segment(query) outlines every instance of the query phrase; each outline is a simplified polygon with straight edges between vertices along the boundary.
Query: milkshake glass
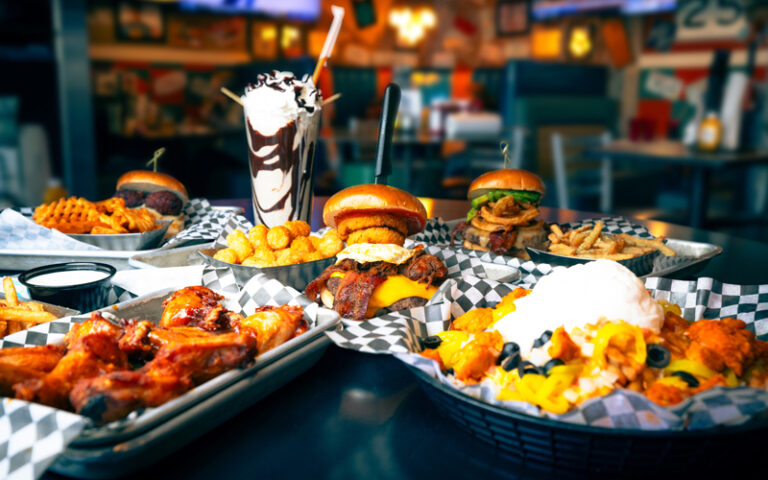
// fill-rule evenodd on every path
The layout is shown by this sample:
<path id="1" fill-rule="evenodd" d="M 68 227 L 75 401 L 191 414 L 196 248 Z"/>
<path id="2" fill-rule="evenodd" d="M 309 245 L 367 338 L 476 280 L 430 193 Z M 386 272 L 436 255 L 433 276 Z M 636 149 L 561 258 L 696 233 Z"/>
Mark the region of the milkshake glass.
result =
<path id="1" fill-rule="evenodd" d="M 250 175 L 255 223 L 272 227 L 280 225 L 290 220 L 302 220 L 311 224 L 314 158 L 322 100 L 321 95 L 309 76 L 298 80 L 291 72 L 273 72 L 266 74 L 259 74 L 255 83 L 247 85 L 242 100 L 245 114 L 246 134 L 248 142 Z"/>

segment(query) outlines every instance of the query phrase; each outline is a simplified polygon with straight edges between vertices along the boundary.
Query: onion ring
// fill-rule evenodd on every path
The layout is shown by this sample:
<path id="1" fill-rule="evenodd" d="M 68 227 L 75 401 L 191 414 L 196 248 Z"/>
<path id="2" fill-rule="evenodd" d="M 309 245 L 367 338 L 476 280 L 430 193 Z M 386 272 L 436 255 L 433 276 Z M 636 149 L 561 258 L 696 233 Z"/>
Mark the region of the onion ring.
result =
<path id="1" fill-rule="evenodd" d="M 491 222 L 506 226 L 511 226 L 524 225 L 539 215 L 538 208 L 534 207 L 529 208 L 516 215 L 505 217 L 494 215 L 488 207 L 485 206 L 480 209 L 479 215 L 489 222 Z"/>

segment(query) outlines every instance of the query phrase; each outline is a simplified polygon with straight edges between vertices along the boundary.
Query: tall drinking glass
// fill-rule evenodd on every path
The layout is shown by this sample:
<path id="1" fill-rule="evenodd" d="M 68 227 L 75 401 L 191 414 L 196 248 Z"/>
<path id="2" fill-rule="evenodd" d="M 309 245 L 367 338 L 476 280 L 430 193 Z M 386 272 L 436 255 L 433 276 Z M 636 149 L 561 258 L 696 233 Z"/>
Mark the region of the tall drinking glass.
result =
<path id="1" fill-rule="evenodd" d="M 291 72 L 273 72 L 269 74 L 260 74 L 255 84 L 248 85 L 243 100 L 249 155 L 250 178 L 255 222 L 271 227 L 278 226 L 290 220 L 302 220 L 310 224 L 312 203 L 314 158 L 320 115 L 320 96 L 310 77 L 298 80 Z"/>

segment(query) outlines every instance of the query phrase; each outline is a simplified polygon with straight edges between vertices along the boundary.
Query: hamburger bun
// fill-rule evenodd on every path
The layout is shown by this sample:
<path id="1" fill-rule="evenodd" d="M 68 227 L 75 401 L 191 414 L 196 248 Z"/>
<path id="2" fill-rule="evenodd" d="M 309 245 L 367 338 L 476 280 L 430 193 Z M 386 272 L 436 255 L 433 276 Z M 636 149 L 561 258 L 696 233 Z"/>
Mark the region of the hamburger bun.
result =
<path id="1" fill-rule="evenodd" d="M 175 178 L 162 173 L 144 170 L 133 170 L 125 173 L 117 180 L 116 190 L 133 190 L 148 193 L 153 193 L 159 191 L 169 191 L 177 195 L 181 200 L 183 205 L 187 204 L 189 197 L 185 186 Z"/>
<path id="2" fill-rule="evenodd" d="M 364 184 L 347 188 L 335 194 L 326 202 L 323 212 L 323 219 L 326 225 L 337 229 L 342 239 L 352 243 L 393 243 L 402 245 L 406 237 L 422 231 L 426 225 L 427 215 L 424 205 L 414 196 L 409 193 L 391 186 L 372 184 Z"/>
<path id="3" fill-rule="evenodd" d="M 537 192 L 544 196 L 546 189 L 541 178 L 532 172 L 520 169 L 501 169 L 484 173 L 475 179 L 470 185 L 468 189 L 468 197 L 470 200 L 486 193 L 491 190 L 510 190 L 533 191 Z"/>

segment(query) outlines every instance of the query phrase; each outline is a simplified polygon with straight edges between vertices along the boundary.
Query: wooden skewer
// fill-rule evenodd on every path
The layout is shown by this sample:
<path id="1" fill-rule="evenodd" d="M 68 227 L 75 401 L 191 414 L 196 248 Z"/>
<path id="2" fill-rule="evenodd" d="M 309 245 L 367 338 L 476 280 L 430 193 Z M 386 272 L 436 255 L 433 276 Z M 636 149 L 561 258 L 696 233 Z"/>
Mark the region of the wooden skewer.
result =
<path id="1" fill-rule="evenodd" d="M 221 87 L 220 91 L 241 106 L 243 106 L 243 104 L 241 98 L 234 93 L 232 91 L 225 87 Z"/>
<path id="2" fill-rule="evenodd" d="M 326 105 L 333 102 L 337 100 L 342 96 L 341 92 L 340 92 L 331 96 L 323 101 L 323 105 Z"/>

